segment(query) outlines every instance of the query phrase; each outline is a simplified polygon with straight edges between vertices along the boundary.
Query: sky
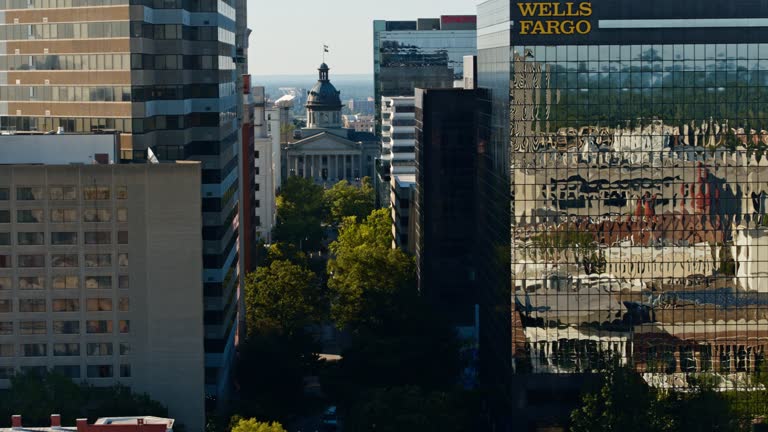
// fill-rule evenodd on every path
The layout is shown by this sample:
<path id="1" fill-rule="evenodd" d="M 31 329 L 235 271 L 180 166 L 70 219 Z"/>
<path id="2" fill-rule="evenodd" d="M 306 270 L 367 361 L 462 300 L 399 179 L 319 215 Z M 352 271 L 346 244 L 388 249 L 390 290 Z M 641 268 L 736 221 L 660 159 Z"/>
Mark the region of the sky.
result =
<path id="1" fill-rule="evenodd" d="M 476 0 L 248 0 L 248 26 L 253 30 L 250 37 L 249 63 L 250 73 L 255 76 L 274 75 L 313 75 L 323 59 L 323 44 L 329 45 L 330 51 L 326 56 L 326 61 L 332 69 L 331 74 L 372 74 L 373 67 L 372 46 L 372 36 L 373 20 L 412 20 L 443 15 L 476 14 Z"/>

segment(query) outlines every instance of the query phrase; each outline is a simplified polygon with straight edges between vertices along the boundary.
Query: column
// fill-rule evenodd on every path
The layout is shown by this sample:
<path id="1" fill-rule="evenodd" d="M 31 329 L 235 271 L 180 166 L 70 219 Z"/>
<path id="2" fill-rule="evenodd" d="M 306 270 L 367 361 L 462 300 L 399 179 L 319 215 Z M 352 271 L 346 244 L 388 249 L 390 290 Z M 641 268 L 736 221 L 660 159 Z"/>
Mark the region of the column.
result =
<path id="1" fill-rule="evenodd" d="M 296 176 L 300 175 L 299 174 L 298 168 L 299 170 L 298 158 L 297 156 L 293 156 L 292 159 L 294 167 L 294 175 Z"/>

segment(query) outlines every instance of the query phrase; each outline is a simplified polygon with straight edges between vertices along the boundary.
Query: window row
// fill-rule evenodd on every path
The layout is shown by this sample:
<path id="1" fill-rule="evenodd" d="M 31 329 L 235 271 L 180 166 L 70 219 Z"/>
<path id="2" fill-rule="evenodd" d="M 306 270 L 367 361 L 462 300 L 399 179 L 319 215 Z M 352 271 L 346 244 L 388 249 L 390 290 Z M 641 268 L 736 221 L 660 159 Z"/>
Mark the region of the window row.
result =
<path id="1" fill-rule="evenodd" d="M 48 196 L 51 201 L 62 201 L 77 200 L 77 186 L 48 186 Z M 20 186 L 16 188 L 16 200 L 24 201 L 45 200 L 44 186 Z M 111 187 L 104 185 L 83 186 L 83 199 L 88 200 L 110 200 Z M 127 199 L 127 186 L 123 185 L 115 187 L 115 197 L 119 200 L 123 200 Z M 11 194 L 11 189 L 7 187 L 0 187 L 0 201 L 5 201 L 10 200 Z"/>
<path id="2" fill-rule="evenodd" d="M 0 100 L 9 101 L 42 101 L 65 102 L 87 101 L 102 102 L 143 102 L 159 100 L 178 100 L 200 98 L 219 98 L 219 84 L 201 84 L 197 85 L 137 86 L 133 88 L 129 86 L 101 86 L 97 87 L 81 86 L 0 86 Z"/>
<path id="3" fill-rule="evenodd" d="M 113 334 L 116 327 L 121 335 L 130 333 L 130 320 L 118 320 L 116 326 L 114 321 L 110 320 L 85 320 L 85 334 Z M 24 335 L 43 335 L 48 334 L 47 321 L 19 321 L 19 334 Z M 55 334 L 80 334 L 80 325 L 79 321 L 53 321 L 53 330 Z M 0 336 L 14 335 L 14 321 L 0 321 Z"/>
<path id="4" fill-rule="evenodd" d="M 16 267 L 21 268 L 42 268 L 46 267 L 46 255 L 42 254 L 18 254 L 16 260 Z M 113 256 L 110 252 L 100 254 L 84 254 L 83 265 L 88 268 L 98 268 L 111 267 L 113 264 Z M 79 267 L 80 260 L 78 254 L 50 254 L 50 266 L 56 268 L 68 268 Z M 12 263 L 11 255 L 4 254 L 0 254 L 0 268 L 12 268 Z M 128 253 L 117 253 L 117 264 L 121 267 L 128 267 Z"/>
<path id="5" fill-rule="evenodd" d="M 126 21 L 115 21 L 113 22 L 94 22 L 72 23 L 34 24 L 20 24 L 0 25 L 0 40 L 4 40 L 73 39 L 107 38 L 129 38 L 129 23 Z"/>
<path id="6" fill-rule="evenodd" d="M 531 56 L 533 61 L 539 62 L 568 61 L 639 61 L 646 62 L 666 60 L 725 60 L 768 59 L 768 44 L 761 44 L 752 43 L 748 44 L 682 44 L 628 45 L 577 45 L 543 46 L 514 46 L 513 51 Z"/>
<path id="7" fill-rule="evenodd" d="M 88 231 L 83 233 L 83 244 L 88 245 L 107 245 L 112 244 L 112 231 Z M 45 245 L 45 232 L 17 232 L 17 246 L 24 246 Z M 78 232 L 51 232 L 49 245 L 78 245 Z M 128 235 L 127 231 L 119 231 L 117 234 L 117 244 L 123 245 L 128 244 Z M 11 245 L 10 233 L 6 232 L 0 232 L 0 246 L 7 245 Z"/>
<path id="8" fill-rule="evenodd" d="M 19 299 L 17 312 L 24 313 L 48 312 L 47 299 Z M 86 312 L 109 312 L 115 310 L 112 298 L 86 298 Z M 51 299 L 51 312 L 78 312 L 81 310 L 80 303 L 80 299 Z M 13 313 L 13 299 L 0 299 L 0 313 Z M 128 312 L 130 309 L 130 302 L 128 297 L 120 297 L 118 300 L 116 310 L 122 312 Z M 41 333 L 45 333 L 44 329 Z"/>
<path id="9" fill-rule="evenodd" d="M 53 290 L 64 290 L 79 289 L 81 286 L 81 278 L 77 275 L 55 275 L 50 278 L 50 285 Z M 45 290 L 47 278 L 38 276 L 21 276 L 16 279 L 17 282 L 16 287 L 20 290 Z M 97 289 L 104 290 L 113 288 L 113 280 L 112 276 L 85 276 L 82 281 L 82 286 L 87 289 Z M 0 277 L 0 291 L 9 290 L 13 290 L 12 278 L 8 277 Z M 117 278 L 117 287 L 120 289 L 129 289 L 129 276 L 120 274 Z"/>
<path id="10" fill-rule="evenodd" d="M 112 365 L 86 365 L 87 378 L 113 378 L 114 374 Z M 56 373 L 72 379 L 82 379 L 80 365 L 56 365 L 50 369 Z M 38 375 L 43 375 L 47 369 L 45 366 L 22 366 L 20 369 L 22 373 Z M 6 366 L 0 367 L 0 379 L 10 379 L 15 375 L 16 371 L 14 367 Z M 119 367 L 120 378 L 131 378 L 131 364 L 121 364 Z M 21 348 L 25 352 L 26 348 Z"/>
<path id="11" fill-rule="evenodd" d="M 54 223 L 75 223 L 79 222 L 78 209 L 60 208 L 50 209 L 50 221 Z M 24 209 L 16 212 L 16 223 L 22 224 L 29 223 L 34 224 L 45 223 L 44 209 Z M 92 208 L 83 210 L 83 222 L 110 222 L 112 217 L 112 213 L 110 209 L 102 209 Z M 0 210 L 0 223 L 11 223 L 10 210 Z M 124 209 L 118 209 L 118 222 L 127 222 L 127 211 Z M 124 221 L 119 219 L 124 217 Z"/>
<path id="12" fill-rule="evenodd" d="M 11 9 L 29 9 L 52 8 L 67 8 L 78 7 L 101 6 L 129 5 L 129 0 L 0 0 L 0 10 Z"/>
<path id="13" fill-rule="evenodd" d="M 134 70 L 183 70 L 230 70 L 234 69 L 234 60 L 228 56 L 202 55 L 186 55 L 172 54 L 162 55 L 140 54 L 131 54 L 131 68 Z"/>
<path id="14" fill-rule="evenodd" d="M 130 59 L 129 54 L 118 54 L 83 54 L 57 55 L 53 54 L 39 55 L 10 55 L 0 56 L 0 71 L 35 70 L 130 70 Z"/>
<path id="15" fill-rule="evenodd" d="M 219 26 L 187 26 L 179 24 L 153 24 L 140 21 L 131 21 L 131 37 L 138 38 L 144 38 L 158 40 L 178 40 L 203 41 L 219 41 Z"/>

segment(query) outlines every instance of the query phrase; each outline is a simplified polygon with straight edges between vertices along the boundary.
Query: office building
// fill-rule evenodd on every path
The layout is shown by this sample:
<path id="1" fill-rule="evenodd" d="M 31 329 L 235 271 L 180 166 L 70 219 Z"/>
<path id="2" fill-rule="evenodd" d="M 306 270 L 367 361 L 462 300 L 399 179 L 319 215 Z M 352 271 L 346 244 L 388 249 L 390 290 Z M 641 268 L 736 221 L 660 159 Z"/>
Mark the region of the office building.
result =
<path id="1" fill-rule="evenodd" d="M 342 105 L 339 92 L 331 82 L 328 65 L 324 63 L 319 66 L 319 80 L 307 94 L 307 126 L 299 131 L 300 139 L 283 146 L 282 161 L 284 163 L 282 177 L 297 176 L 314 179 L 316 183 L 331 186 L 342 179 L 358 185 L 363 176 L 373 177 L 374 161 L 379 155 L 379 145 L 373 133 L 358 132 L 342 127 Z"/>
<path id="2" fill-rule="evenodd" d="M 457 327 L 473 327 L 475 323 L 475 307 L 478 303 L 475 281 L 476 265 L 473 253 L 475 238 L 475 180 L 479 113 L 486 111 L 484 99 L 478 98 L 479 89 L 417 89 L 415 98 L 416 132 L 416 175 L 415 198 L 412 204 L 415 208 L 415 250 L 419 291 L 448 316 Z"/>
<path id="3" fill-rule="evenodd" d="M 105 387 L 123 384 L 166 405 L 170 413 L 190 430 L 203 430 L 205 424 L 203 294 L 202 265 L 201 164 L 197 162 L 150 164 L 68 164 L 90 157 L 97 160 L 116 147 L 113 135 L 101 135 L 102 143 L 91 142 L 92 148 L 77 150 L 78 135 L 0 137 L 0 151 L 21 152 L 30 147 L 44 148 L 52 160 L 50 165 L 0 165 L 0 388 L 8 388 L 12 374 L 21 371 L 32 372 L 49 369 L 92 386 Z"/>
<path id="4" fill-rule="evenodd" d="M 648 382 L 662 388 L 686 388 L 689 373 L 708 372 L 718 375 L 722 387 L 741 389 L 764 360 L 768 341 L 768 305 L 764 297 L 765 262 L 766 160 L 758 150 L 768 143 L 765 103 L 768 44 L 767 10 L 741 0 L 706 7 L 695 1 L 613 1 L 609 6 L 587 1 L 548 16 L 543 4 L 491 0 L 478 5 L 478 86 L 490 89 L 492 112 L 483 129 L 490 139 L 481 158 L 480 191 L 485 206 L 480 241 L 490 241 L 479 259 L 490 260 L 500 249 L 510 232 L 504 256 L 480 269 L 479 281 L 490 293 L 506 287 L 514 300 L 507 306 L 498 295 L 487 304 L 511 308 L 512 321 L 494 320 L 482 332 L 495 334 L 496 344 L 488 340 L 492 354 L 511 341 L 509 365 L 517 377 L 536 376 L 511 387 L 518 413 L 540 427 L 565 413 L 555 402 L 567 394 L 579 395 L 578 374 L 601 369 L 612 355 L 639 371 Z M 512 273 L 507 281 L 497 279 L 506 266 Z"/>
<path id="5" fill-rule="evenodd" d="M 255 216 L 253 223 L 256 239 L 267 244 L 271 244 L 271 235 L 276 219 L 276 194 L 277 190 L 275 172 L 279 174 L 280 168 L 279 159 L 280 153 L 278 144 L 277 151 L 273 151 L 273 139 L 268 136 L 268 127 L 265 88 L 261 86 L 253 87 L 253 91 L 255 103 L 254 127 L 255 141 L 254 167 L 255 183 L 255 195 L 254 208 Z"/>
<path id="6" fill-rule="evenodd" d="M 244 25 L 245 1 L 225 0 L 214 2 L 171 0 L 161 2 L 117 0 L 102 1 L 60 0 L 2 0 L 0 4 L 0 47 L 2 51 L 0 58 L 0 130 L 85 132 L 113 130 L 122 134 L 120 160 L 145 160 L 149 148 L 161 160 L 198 160 L 202 165 L 204 279 L 207 316 L 205 337 L 207 393 L 214 399 L 226 397 L 230 384 L 240 284 L 239 229 L 237 216 L 241 191 L 238 178 L 241 131 L 238 114 L 242 93 L 237 66 L 243 67 L 247 43 L 247 30 Z"/>
<path id="7" fill-rule="evenodd" d="M 463 81 L 463 56 L 476 54 L 476 16 L 443 16 L 439 18 L 422 18 L 411 21 L 390 21 L 378 20 L 374 21 L 373 37 L 374 41 L 374 100 L 376 107 L 377 136 L 381 133 L 382 96 L 413 96 L 415 88 L 453 88 L 455 82 Z"/>
<path id="8" fill-rule="evenodd" d="M 350 99 L 347 103 L 347 107 L 352 114 L 355 114 L 367 116 L 373 116 L 375 113 L 375 103 L 373 98 L 369 97 L 366 99 Z"/>
<path id="9" fill-rule="evenodd" d="M 348 129 L 352 129 L 359 132 L 373 133 L 374 129 L 374 119 L 373 115 L 350 114 L 348 115 L 342 115 L 343 123 L 343 127 Z"/>

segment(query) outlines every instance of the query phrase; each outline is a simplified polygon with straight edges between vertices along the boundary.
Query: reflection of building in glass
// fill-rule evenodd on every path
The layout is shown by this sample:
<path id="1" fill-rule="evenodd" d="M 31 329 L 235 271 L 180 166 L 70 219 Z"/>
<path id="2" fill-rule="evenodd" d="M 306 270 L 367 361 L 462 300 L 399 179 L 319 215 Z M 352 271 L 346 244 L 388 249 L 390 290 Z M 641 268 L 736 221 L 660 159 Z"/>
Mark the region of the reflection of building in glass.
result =
<path id="1" fill-rule="evenodd" d="M 490 139 L 481 166 L 479 194 L 490 207 L 482 211 L 491 223 L 480 228 L 481 238 L 505 235 L 494 202 L 507 199 L 511 232 L 511 324 L 496 316 L 485 317 L 492 332 L 511 326 L 512 373 L 582 373 L 600 369 L 613 354 L 639 370 L 652 385 L 687 388 L 691 372 L 715 372 L 722 388 L 747 387 L 750 375 L 764 363 L 768 344 L 768 258 L 766 203 L 768 192 L 768 113 L 764 101 L 768 93 L 768 32 L 738 17 L 747 2 L 739 1 L 709 12 L 691 1 L 689 6 L 654 0 L 640 3 L 621 1 L 603 11 L 595 4 L 590 35 L 522 35 L 518 26 L 520 10 L 508 1 L 489 0 L 479 5 L 479 86 L 491 89 L 493 113 L 487 120 Z M 480 269 L 479 280 L 487 280 L 488 305 L 502 304 L 495 278 L 505 265 L 497 246 L 485 248 L 488 265 Z M 667 18 L 677 18 L 675 27 L 668 26 Z M 678 16 L 685 9 L 691 16 Z"/>

